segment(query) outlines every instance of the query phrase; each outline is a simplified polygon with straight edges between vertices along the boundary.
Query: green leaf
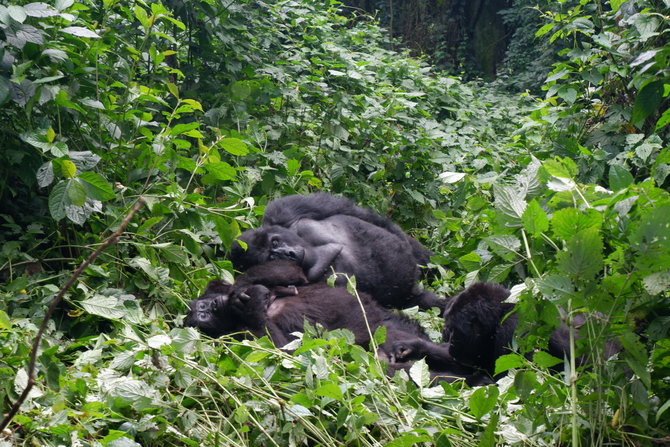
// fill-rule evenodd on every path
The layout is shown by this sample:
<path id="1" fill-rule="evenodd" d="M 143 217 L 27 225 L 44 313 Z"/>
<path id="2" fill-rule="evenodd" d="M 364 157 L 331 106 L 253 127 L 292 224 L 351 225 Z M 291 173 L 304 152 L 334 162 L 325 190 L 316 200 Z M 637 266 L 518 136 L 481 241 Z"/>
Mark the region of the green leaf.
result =
<path id="1" fill-rule="evenodd" d="M 477 419 L 481 419 L 485 415 L 489 413 L 495 406 L 500 392 L 496 386 L 487 386 L 485 387 L 481 387 L 474 391 L 469 400 L 469 405 L 471 412 Z"/>
<path id="2" fill-rule="evenodd" d="M 533 391 L 538 387 L 538 383 L 536 375 L 534 371 L 519 371 L 514 378 L 514 387 L 519 395 L 523 399 L 527 399 Z"/>
<path id="3" fill-rule="evenodd" d="M 7 329 L 7 330 L 11 329 L 12 325 L 11 321 L 8 315 L 5 311 L 0 310 L 0 329 Z"/>
<path id="4" fill-rule="evenodd" d="M 50 193 L 48 201 L 49 209 L 52 218 L 58 221 L 62 220 L 66 215 L 66 206 L 70 204 L 70 202 L 66 190 L 66 181 L 59 181 Z"/>
<path id="5" fill-rule="evenodd" d="M 0 105 L 4 104 L 9 98 L 10 96 L 10 87 L 9 80 L 4 76 L 0 75 Z"/>
<path id="6" fill-rule="evenodd" d="M 538 202 L 535 199 L 529 202 L 522 216 L 522 221 L 526 231 L 535 236 L 539 235 L 549 229 L 549 220 L 546 214 Z"/>
<path id="7" fill-rule="evenodd" d="M 507 226 L 514 227 L 521 226 L 521 218 L 527 205 L 522 195 L 517 190 L 510 186 L 500 186 L 494 185 L 495 201 L 495 208 L 501 215 Z"/>
<path id="8" fill-rule="evenodd" d="M 315 394 L 322 397 L 329 397 L 337 401 L 341 401 L 343 397 L 343 393 L 337 384 L 332 382 L 327 382 L 315 390 Z"/>
<path id="9" fill-rule="evenodd" d="M 636 97 L 633 107 L 631 119 L 632 122 L 636 127 L 641 128 L 646 118 L 654 112 L 660 105 L 663 99 L 664 83 L 662 80 L 657 80 L 646 85 L 642 88 Z"/>
<path id="10" fill-rule="evenodd" d="M 481 265 L 482 259 L 478 254 L 474 252 L 470 252 L 465 255 L 461 256 L 458 260 L 465 269 L 469 271 L 476 269 Z"/>
<path id="11" fill-rule="evenodd" d="M 517 256 L 521 248 L 521 242 L 516 236 L 510 235 L 493 235 L 484 239 L 487 241 L 489 248 L 497 254 L 505 259 L 510 260 Z"/>
<path id="12" fill-rule="evenodd" d="M 538 351 L 533 353 L 533 362 L 539 366 L 545 368 L 549 368 L 559 364 L 563 363 L 563 360 L 553 356 L 543 351 Z"/>
<path id="13" fill-rule="evenodd" d="M 670 224 L 667 217 L 670 216 L 670 204 L 666 203 L 650 211 L 643 216 L 639 224 L 633 229 L 630 240 L 632 249 L 637 253 L 635 264 L 636 268 L 644 272 L 657 272 L 670 269 Z"/>
<path id="14" fill-rule="evenodd" d="M 100 36 L 94 32 L 84 27 L 73 26 L 71 27 L 67 27 L 59 30 L 60 31 L 77 37 L 94 38 L 100 38 Z"/>
<path id="15" fill-rule="evenodd" d="M 236 169 L 229 164 L 225 162 L 213 162 L 207 164 L 204 166 L 208 173 L 210 177 L 220 181 L 231 180 L 235 180 L 236 176 Z"/>
<path id="16" fill-rule="evenodd" d="M 670 109 L 666 109 L 663 113 L 657 122 L 655 127 L 655 131 L 658 131 L 670 123 Z M 0 105 L 2 102 L 2 89 L 0 84 Z"/>
<path id="17" fill-rule="evenodd" d="M 616 192 L 629 186 L 632 184 L 634 180 L 632 174 L 626 169 L 622 166 L 618 165 L 611 165 L 609 173 L 609 185 L 611 190 Z"/>
<path id="18" fill-rule="evenodd" d="M 178 99 L 179 99 L 179 92 L 177 86 L 173 83 L 167 83 L 167 85 L 168 89 L 173 96 Z"/>
<path id="19" fill-rule="evenodd" d="M 74 163 L 72 161 L 68 160 L 63 160 L 60 165 L 61 169 L 61 172 L 65 178 L 72 178 L 75 176 L 76 172 L 76 167 Z"/>
<path id="20" fill-rule="evenodd" d="M 110 183 L 103 177 L 95 172 L 87 171 L 79 174 L 78 178 L 89 197 L 101 201 L 106 201 L 114 199 L 116 196 Z"/>
<path id="21" fill-rule="evenodd" d="M 409 375 L 413 382 L 417 384 L 421 388 L 429 385 L 430 381 L 430 372 L 426 363 L 424 359 L 422 359 L 413 363 L 409 370 Z"/>
<path id="22" fill-rule="evenodd" d="M 7 11 L 10 17 L 16 21 L 20 23 L 23 23 L 27 17 L 27 15 L 25 9 L 21 6 L 15 5 L 11 5 L 7 7 Z"/>
<path id="23" fill-rule="evenodd" d="M 405 433 L 384 445 L 384 447 L 410 447 L 420 443 L 431 443 L 432 439 L 430 435 L 424 433 L 424 434 L 419 435 L 412 433 Z"/>
<path id="24" fill-rule="evenodd" d="M 524 362 L 522 357 L 516 354 L 506 354 L 496 359 L 495 366 L 495 375 L 502 373 L 514 368 L 519 368 L 523 366 Z"/>
<path id="25" fill-rule="evenodd" d="M 85 190 L 83 186 L 75 179 L 67 179 L 66 189 L 70 204 L 77 206 L 83 206 L 86 202 L 87 195 Z"/>
<path id="26" fill-rule="evenodd" d="M 648 389 L 651 385 L 651 378 L 649 370 L 647 368 L 648 358 L 646 349 L 639 339 L 637 335 L 629 331 L 620 336 L 619 339 L 625 353 L 623 357 L 628 365 Z"/>
<path id="27" fill-rule="evenodd" d="M 599 230 L 596 228 L 592 227 L 581 231 L 576 234 L 567 241 L 566 250 L 562 251 L 557 254 L 558 269 L 573 276 L 586 279 L 591 279 L 603 268 L 603 242 Z"/>
<path id="28" fill-rule="evenodd" d="M 247 155 L 249 151 L 246 144 L 242 140 L 235 138 L 225 138 L 220 141 L 221 147 L 230 154 L 238 156 L 242 156 Z"/>
<path id="29" fill-rule="evenodd" d="M 554 23 L 547 23 L 538 30 L 535 34 L 536 37 L 540 37 L 544 35 L 550 31 L 554 28 L 556 24 Z"/>
<path id="30" fill-rule="evenodd" d="M 50 161 L 43 164 L 38 170 L 36 174 L 38 185 L 42 188 L 49 186 L 53 182 L 55 178 L 53 167 L 53 163 Z"/>
<path id="31" fill-rule="evenodd" d="M 570 179 L 574 179 L 578 173 L 579 169 L 573 160 L 566 158 L 555 157 L 554 159 L 546 160 L 542 163 L 542 166 L 547 173 L 554 177 Z"/>
<path id="32" fill-rule="evenodd" d="M 173 136 L 184 134 L 199 127 L 199 123 L 197 122 L 190 122 L 192 123 L 179 124 L 175 125 L 170 131 L 170 135 Z"/>
<path id="33" fill-rule="evenodd" d="M 599 229 L 602 224 L 603 217 L 598 211 L 591 209 L 584 212 L 573 208 L 564 208 L 553 213 L 551 224 L 554 235 L 564 240 L 570 239 L 573 235 L 582 230 L 593 227 Z"/>
<path id="34" fill-rule="evenodd" d="M 84 300 L 79 303 L 88 313 L 110 319 L 119 319 L 125 316 L 125 309 L 119 301 L 117 297 L 111 296 L 95 295 L 92 297 Z"/>

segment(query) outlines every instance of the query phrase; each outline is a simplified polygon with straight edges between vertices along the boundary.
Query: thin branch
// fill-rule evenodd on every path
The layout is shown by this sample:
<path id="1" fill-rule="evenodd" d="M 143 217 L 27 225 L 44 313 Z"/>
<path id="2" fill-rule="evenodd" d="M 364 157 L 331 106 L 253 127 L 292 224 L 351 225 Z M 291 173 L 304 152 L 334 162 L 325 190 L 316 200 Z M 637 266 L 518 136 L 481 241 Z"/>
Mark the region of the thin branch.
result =
<path id="1" fill-rule="evenodd" d="M 88 265 L 92 263 L 101 253 L 105 249 L 116 242 L 134 216 L 145 203 L 144 199 L 140 197 L 132 210 L 128 213 L 114 233 L 108 238 L 92 253 L 88 257 L 75 271 L 51 302 L 35 338 L 33 344 L 27 373 L 28 377 L 27 385 L 15 403 L 0 424 L 0 434 L 7 427 L 9 423 L 18 412 L 21 406 L 27 398 L 36 381 L 35 374 L 36 360 L 39 346 L 48 323 L 63 297 Z"/>

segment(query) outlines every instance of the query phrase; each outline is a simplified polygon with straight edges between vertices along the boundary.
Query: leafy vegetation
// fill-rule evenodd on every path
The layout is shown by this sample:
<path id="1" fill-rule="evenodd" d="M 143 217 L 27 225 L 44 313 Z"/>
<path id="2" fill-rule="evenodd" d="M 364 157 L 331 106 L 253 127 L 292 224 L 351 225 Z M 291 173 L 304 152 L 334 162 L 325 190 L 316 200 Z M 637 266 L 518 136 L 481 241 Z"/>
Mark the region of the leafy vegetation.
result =
<path id="1" fill-rule="evenodd" d="M 537 38 L 565 48 L 544 83 L 544 98 L 500 92 L 485 84 L 463 83 L 387 47 L 386 35 L 369 19 L 341 16 L 338 2 L 297 0 L 169 1 L 46 2 L 0 4 L 0 244 L 0 353 L 0 412 L 5 415 L 25 387 L 31 346 L 48 306 L 76 267 L 115 230 L 141 195 L 147 201 L 117 244 L 103 252 L 80 276 L 48 324 L 37 355 L 37 383 L 1 437 L 0 445 L 390 445 L 654 445 L 670 431 L 670 269 L 668 111 L 669 6 L 665 1 L 569 1 L 548 3 L 535 25 Z M 387 379 L 383 366 L 344 333 L 308 328 L 291 356 L 277 349 L 266 338 L 241 342 L 228 338 L 211 340 L 181 325 L 187 304 L 213 275 L 232 280 L 233 271 L 224 254 L 240 231 L 258 224 L 266 202 L 279 195 L 318 190 L 337 192 L 390 216 L 437 253 L 433 260 L 440 274 L 429 287 L 447 295 L 478 279 L 510 284 L 523 315 L 517 352 L 498 361 L 498 372 L 510 372 L 497 385 L 470 389 L 460 383 L 429 386 L 425 364 L 417 363 L 409 373 Z M 547 372 L 558 361 L 537 351 L 553 327 L 581 313 L 591 316 L 562 375 Z M 623 349 L 607 362 L 602 351 L 607 337 L 615 337 Z M 575 354 L 591 352 L 596 360 L 590 369 L 576 367 Z M 436 314 L 412 311 L 428 328 L 440 328 Z"/>

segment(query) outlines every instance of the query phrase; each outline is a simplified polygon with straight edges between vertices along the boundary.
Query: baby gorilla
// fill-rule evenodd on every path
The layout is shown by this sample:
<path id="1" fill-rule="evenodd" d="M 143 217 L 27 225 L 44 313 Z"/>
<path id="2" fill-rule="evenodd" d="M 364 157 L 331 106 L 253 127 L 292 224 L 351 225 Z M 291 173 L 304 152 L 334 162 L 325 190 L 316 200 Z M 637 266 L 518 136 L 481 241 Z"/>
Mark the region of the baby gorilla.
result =
<path id="1" fill-rule="evenodd" d="M 312 324 L 319 324 L 326 330 L 345 328 L 354 334 L 356 344 L 367 348 L 371 341 L 370 334 L 383 325 L 386 329 L 386 342 L 379 347 L 378 356 L 391 364 L 391 370 L 403 368 L 410 365 L 394 364 L 395 359 L 389 349 L 394 343 L 407 339 L 420 339 L 427 346 L 433 345 L 419 325 L 404 316 L 384 308 L 365 294 L 360 294 L 360 302 L 343 287 L 329 287 L 324 282 L 304 285 L 304 273 L 298 265 L 288 260 L 274 260 L 251 268 L 232 285 L 216 280 L 209 283 L 203 295 L 190 304 L 191 310 L 185 321 L 185 325 L 199 328 L 208 335 L 214 337 L 247 331 L 257 336 L 268 334 L 274 343 L 280 347 L 291 341 L 293 332 L 302 332 L 305 320 Z M 446 380 L 464 377 L 468 383 L 479 383 L 478 376 L 472 376 L 473 369 L 439 358 L 439 364 L 434 365 L 430 356 L 426 360 L 433 376 Z"/>

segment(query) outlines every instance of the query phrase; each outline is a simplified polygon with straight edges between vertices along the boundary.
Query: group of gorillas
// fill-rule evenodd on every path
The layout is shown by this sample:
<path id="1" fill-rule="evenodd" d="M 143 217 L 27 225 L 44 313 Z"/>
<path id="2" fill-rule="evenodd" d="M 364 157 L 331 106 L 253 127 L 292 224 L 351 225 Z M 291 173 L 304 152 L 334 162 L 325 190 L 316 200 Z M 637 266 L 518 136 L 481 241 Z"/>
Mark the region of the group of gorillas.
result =
<path id="1" fill-rule="evenodd" d="M 376 329 L 382 326 L 386 327 L 386 340 L 377 350 L 377 356 L 388 362 L 390 372 L 410 366 L 413 361 L 424 358 L 434 379 L 441 380 L 463 379 L 471 385 L 490 383 L 494 372 L 495 360 L 507 350 L 517 324 L 512 304 L 504 303 L 510 292 L 499 284 L 475 283 L 447 301 L 418 286 L 432 253 L 389 220 L 344 198 L 324 193 L 293 195 L 271 201 L 266 208 L 261 227 L 243 232 L 233 246 L 230 257 L 235 269 L 243 272 L 233 285 L 217 280 L 211 281 L 202 296 L 191 302 L 185 325 L 196 327 L 212 337 L 249 331 L 256 336 L 268 334 L 279 348 L 291 341 L 293 332 L 302 332 L 305 320 L 329 330 L 345 328 L 353 332 L 357 344 L 367 348 Z M 394 310 L 418 305 L 422 310 L 438 306 L 444 317 L 443 343 L 433 343 L 418 324 Z M 567 350 L 569 334 L 565 328 L 558 328 L 549 340 L 549 352 L 562 359 Z M 358 297 L 346 291 L 346 275 L 355 277 Z M 338 274 L 334 288 L 326 284 L 326 279 L 334 273 Z"/>

